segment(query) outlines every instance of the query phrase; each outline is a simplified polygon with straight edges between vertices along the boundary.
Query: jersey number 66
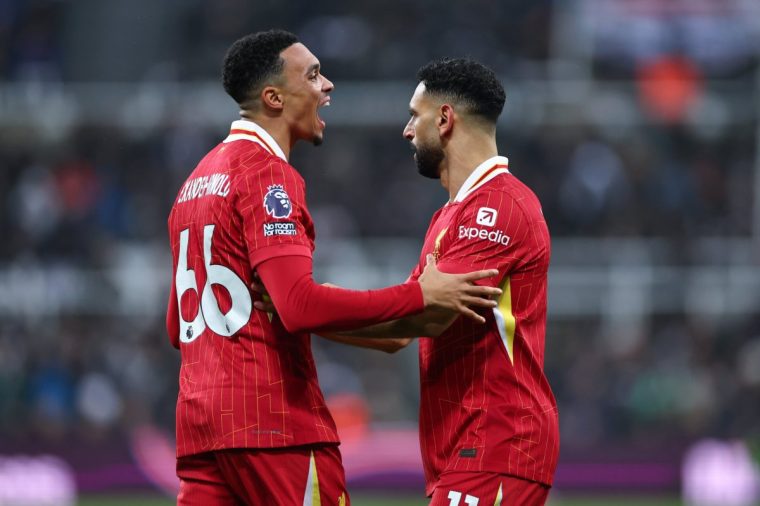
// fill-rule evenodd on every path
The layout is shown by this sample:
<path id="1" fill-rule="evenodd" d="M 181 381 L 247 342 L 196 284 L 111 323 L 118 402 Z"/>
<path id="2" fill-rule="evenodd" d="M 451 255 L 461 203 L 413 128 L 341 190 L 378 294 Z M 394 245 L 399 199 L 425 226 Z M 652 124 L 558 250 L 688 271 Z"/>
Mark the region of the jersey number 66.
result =
<path id="1" fill-rule="evenodd" d="M 183 294 L 189 290 L 198 291 L 195 270 L 188 268 L 187 256 L 188 252 L 189 229 L 182 230 L 180 234 L 180 249 L 175 280 L 179 311 L 179 336 L 182 343 L 189 343 L 196 339 L 207 327 L 216 334 L 227 337 L 232 336 L 249 321 L 252 308 L 252 301 L 250 293 L 244 282 L 230 269 L 222 265 L 211 263 L 211 254 L 212 242 L 215 225 L 205 225 L 203 232 L 203 255 L 206 274 L 206 282 L 200 297 L 198 313 L 192 321 L 185 321 L 182 315 L 181 304 Z M 225 314 L 221 311 L 212 287 L 215 284 L 220 285 L 226 289 L 231 299 L 231 306 Z"/>

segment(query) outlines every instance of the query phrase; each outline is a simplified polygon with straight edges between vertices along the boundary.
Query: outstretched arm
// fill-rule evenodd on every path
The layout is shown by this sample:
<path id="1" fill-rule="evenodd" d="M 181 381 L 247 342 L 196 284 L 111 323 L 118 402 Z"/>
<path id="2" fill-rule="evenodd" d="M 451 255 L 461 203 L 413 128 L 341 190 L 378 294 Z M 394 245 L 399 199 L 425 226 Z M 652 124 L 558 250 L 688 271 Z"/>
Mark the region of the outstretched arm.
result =
<path id="1" fill-rule="evenodd" d="M 324 331 L 318 332 L 322 337 L 345 344 L 374 349 L 393 353 L 408 345 L 413 337 L 421 336 L 436 337 L 444 332 L 460 314 L 451 310 L 431 307 L 419 314 L 371 325 L 359 329 L 339 331 Z M 277 310 L 257 272 L 254 274 L 253 290 L 261 294 L 263 300 L 254 302 L 254 306 L 261 311 L 273 313 Z M 436 266 L 430 256 L 425 272 Z M 335 285 L 325 282 L 324 287 L 328 288 L 341 289 Z M 492 289 L 493 295 L 500 294 L 500 289 Z M 492 307 L 494 303 L 490 301 L 482 306 Z"/>
<path id="2" fill-rule="evenodd" d="M 419 336 L 436 337 L 445 331 L 458 316 L 457 313 L 442 310 L 428 309 L 421 314 L 381 323 L 355 330 L 336 332 L 319 332 L 320 337 L 344 344 L 394 353 L 410 344 L 413 338 Z M 258 310 L 269 313 L 275 313 L 276 309 L 258 276 L 254 274 L 253 290 L 261 294 L 263 300 L 254 302 L 254 306 Z M 324 286 L 339 288 L 335 285 L 325 283 Z"/>
<path id="3" fill-rule="evenodd" d="M 323 332 L 318 335 L 322 337 L 336 342 L 393 353 L 409 345 L 414 337 L 436 337 L 443 333 L 458 317 L 457 313 L 432 309 L 428 309 L 419 314 L 350 331 L 334 332 Z"/>
<path id="4" fill-rule="evenodd" d="M 257 272 L 285 328 L 291 332 L 326 332 L 360 328 L 380 322 L 397 319 L 421 312 L 425 308 L 445 309 L 467 315 L 481 322 L 482 318 L 468 306 L 492 307 L 495 303 L 488 298 L 499 289 L 472 284 L 476 280 L 493 275 L 492 271 L 480 271 L 473 273 L 451 275 L 439 272 L 432 263 L 417 281 L 378 290 L 360 291 L 320 285 L 313 281 L 311 258 L 303 256 L 285 256 L 268 259 L 257 266 Z"/>
<path id="5" fill-rule="evenodd" d="M 345 330 L 401 317 L 421 312 L 424 308 L 424 301 L 419 284 L 410 283 L 372 291 L 347 290 L 322 286 L 315 283 L 312 278 L 312 259 L 305 256 L 281 256 L 266 260 L 257 266 L 257 272 L 284 327 L 291 333 Z"/>

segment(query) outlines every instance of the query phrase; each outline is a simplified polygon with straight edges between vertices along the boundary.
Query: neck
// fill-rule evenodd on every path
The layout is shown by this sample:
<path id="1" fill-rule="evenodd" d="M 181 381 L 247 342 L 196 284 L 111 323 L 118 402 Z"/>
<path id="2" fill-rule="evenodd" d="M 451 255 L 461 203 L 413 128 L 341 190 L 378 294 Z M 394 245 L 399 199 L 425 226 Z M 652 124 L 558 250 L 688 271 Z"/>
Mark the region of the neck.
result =
<path id="1" fill-rule="evenodd" d="M 490 158 L 498 155 L 495 136 L 490 134 L 477 131 L 472 133 L 452 137 L 445 148 L 445 155 L 441 170 L 441 184 L 447 189 L 451 202 L 456 197 L 464 182 L 481 163 Z"/>
<path id="2" fill-rule="evenodd" d="M 249 120 L 254 122 L 260 126 L 272 136 L 282 150 L 288 160 L 293 144 L 291 132 L 287 124 L 283 121 L 281 117 L 257 113 L 247 110 L 241 110 L 240 114 L 243 119 Z"/>

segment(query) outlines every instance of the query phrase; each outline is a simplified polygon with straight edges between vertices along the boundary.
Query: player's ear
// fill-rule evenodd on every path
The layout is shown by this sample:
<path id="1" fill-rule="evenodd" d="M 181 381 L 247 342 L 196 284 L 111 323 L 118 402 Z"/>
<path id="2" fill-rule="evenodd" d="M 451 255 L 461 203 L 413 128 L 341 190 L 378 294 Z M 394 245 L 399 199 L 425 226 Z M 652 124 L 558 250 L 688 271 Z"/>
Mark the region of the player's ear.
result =
<path id="1" fill-rule="evenodd" d="M 283 99 L 283 95 L 280 89 L 274 86 L 265 86 L 260 95 L 261 100 L 265 108 L 278 111 L 283 109 L 284 102 Z"/>
<path id="2" fill-rule="evenodd" d="M 439 133 L 442 137 L 450 135 L 454 125 L 455 117 L 454 110 L 450 104 L 442 104 L 439 110 L 438 121 L 438 125 Z"/>

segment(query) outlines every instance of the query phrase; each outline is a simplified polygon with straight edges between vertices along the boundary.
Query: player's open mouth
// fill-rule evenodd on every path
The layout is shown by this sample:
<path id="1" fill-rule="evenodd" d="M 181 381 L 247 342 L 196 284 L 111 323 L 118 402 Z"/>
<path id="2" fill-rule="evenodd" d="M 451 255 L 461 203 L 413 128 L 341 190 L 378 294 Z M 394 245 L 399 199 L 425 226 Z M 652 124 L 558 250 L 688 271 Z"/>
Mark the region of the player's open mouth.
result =
<path id="1" fill-rule="evenodd" d="M 320 124 L 321 128 L 325 128 L 326 124 L 324 120 L 320 117 L 319 112 L 318 112 L 320 108 L 329 106 L 330 104 L 330 98 L 331 97 L 327 96 L 322 101 L 318 107 L 316 116 L 317 116 L 318 123 Z"/>

